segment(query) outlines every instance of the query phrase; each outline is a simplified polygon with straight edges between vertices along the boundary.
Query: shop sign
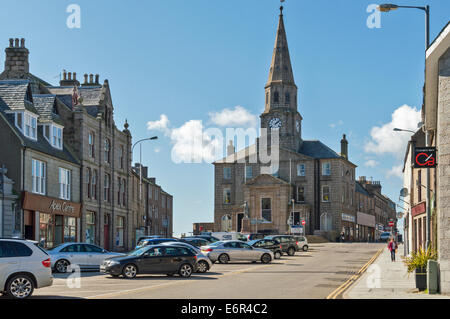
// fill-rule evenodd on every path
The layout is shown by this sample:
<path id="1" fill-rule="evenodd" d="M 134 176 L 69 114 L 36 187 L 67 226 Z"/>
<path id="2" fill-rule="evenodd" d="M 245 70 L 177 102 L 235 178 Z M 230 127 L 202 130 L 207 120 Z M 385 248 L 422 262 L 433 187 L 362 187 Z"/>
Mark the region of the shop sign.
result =
<path id="1" fill-rule="evenodd" d="M 42 213 L 62 215 L 72 217 L 80 218 L 81 214 L 81 205 L 82 204 L 48 197 L 27 192 L 24 192 L 24 197 L 22 207 L 24 210 L 33 211 L 37 211 Z"/>
<path id="2" fill-rule="evenodd" d="M 357 223 L 360 225 L 370 227 L 375 227 L 375 216 L 373 215 L 366 214 L 361 212 L 357 212 Z"/>
<path id="3" fill-rule="evenodd" d="M 355 220 L 355 216 L 350 215 L 346 214 L 343 213 L 342 215 L 342 219 L 343 221 L 347 221 L 350 222 L 355 223 L 356 219 Z"/>
<path id="4" fill-rule="evenodd" d="M 422 214 L 426 212 L 426 203 L 424 202 L 415 206 L 411 209 L 411 215 L 414 217 L 418 215 Z"/>

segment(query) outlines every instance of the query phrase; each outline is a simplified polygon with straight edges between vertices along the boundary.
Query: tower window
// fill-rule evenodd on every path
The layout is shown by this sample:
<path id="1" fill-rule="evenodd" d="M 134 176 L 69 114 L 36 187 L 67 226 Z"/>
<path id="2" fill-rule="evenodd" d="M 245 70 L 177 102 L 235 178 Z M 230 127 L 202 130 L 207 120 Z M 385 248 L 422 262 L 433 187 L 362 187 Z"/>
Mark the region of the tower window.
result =
<path id="1" fill-rule="evenodd" d="M 279 103 L 279 94 L 280 93 L 276 92 L 274 94 L 274 101 L 275 103 Z"/>
<path id="2" fill-rule="evenodd" d="M 287 92 L 285 97 L 286 103 L 290 103 L 290 94 Z"/>
<path id="3" fill-rule="evenodd" d="M 269 97 L 269 93 L 266 93 L 266 106 L 268 103 Z"/>

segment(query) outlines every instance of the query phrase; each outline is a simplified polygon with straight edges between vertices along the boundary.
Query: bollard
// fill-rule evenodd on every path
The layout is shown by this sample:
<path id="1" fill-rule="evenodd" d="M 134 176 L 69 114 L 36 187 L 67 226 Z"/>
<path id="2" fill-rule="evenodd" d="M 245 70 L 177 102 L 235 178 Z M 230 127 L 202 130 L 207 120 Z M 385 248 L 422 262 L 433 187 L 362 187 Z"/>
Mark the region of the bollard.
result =
<path id="1" fill-rule="evenodd" d="M 437 261 L 431 260 L 428 261 L 427 270 L 428 274 L 427 275 L 427 283 L 428 293 L 431 294 L 436 294 L 438 291 L 438 265 Z"/>

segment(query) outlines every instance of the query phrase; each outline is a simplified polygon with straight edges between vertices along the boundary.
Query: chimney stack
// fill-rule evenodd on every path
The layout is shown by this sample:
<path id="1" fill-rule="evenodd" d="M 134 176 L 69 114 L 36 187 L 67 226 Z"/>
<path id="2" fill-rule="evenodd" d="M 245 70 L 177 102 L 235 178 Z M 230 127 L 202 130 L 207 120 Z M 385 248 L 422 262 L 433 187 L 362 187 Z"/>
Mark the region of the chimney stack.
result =
<path id="1" fill-rule="evenodd" d="M 346 136 L 344 133 L 343 138 L 341 141 L 341 156 L 348 160 L 348 142 L 346 138 Z"/>
<path id="2" fill-rule="evenodd" d="M 23 78 L 25 74 L 29 74 L 29 52 L 25 45 L 25 39 L 11 38 L 9 41 L 9 46 L 5 50 L 6 55 L 4 73 L 6 74 L 6 78 Z"/>
<path id="3" fill-rule="evenodd" d="M 69 86 L 71 87 L 78 86 L 76 87 L 80 86 L 80 84 L 78 80 L 77 82 L 76 76 L 76 72 L 68 72 L 68 74 L 66 70 L 63 70 L 63 78 L 60 82 L 60 86 L 65 87 Z M 72 76 L 73 73 L 73 78 Z"/>
<path id="4" fill-rule="evenodd" d="M 227 156 L 229 156 L 235 154 L 235 148 L 233 144 L 233 141 L 231 140 L 230 139 L 229 144 L 227 147 Z"/>

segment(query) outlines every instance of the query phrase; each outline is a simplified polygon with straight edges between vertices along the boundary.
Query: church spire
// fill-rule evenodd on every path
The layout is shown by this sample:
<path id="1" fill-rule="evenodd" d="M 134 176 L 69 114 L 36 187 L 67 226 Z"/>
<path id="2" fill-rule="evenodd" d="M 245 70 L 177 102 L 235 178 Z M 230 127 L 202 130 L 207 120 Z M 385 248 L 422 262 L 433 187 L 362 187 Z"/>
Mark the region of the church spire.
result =
<path id="1" fill-rule="evenodd" d="M 281 6 L 280 9 L 279 21 L 276 39 L 271 63 L 268 81 L 266 87 L 276 83 L 280 84 L 295 85 L 293 73 L 291 63 L 286 33 L 284 24 L 283 13 L 283 6 Z"/>

